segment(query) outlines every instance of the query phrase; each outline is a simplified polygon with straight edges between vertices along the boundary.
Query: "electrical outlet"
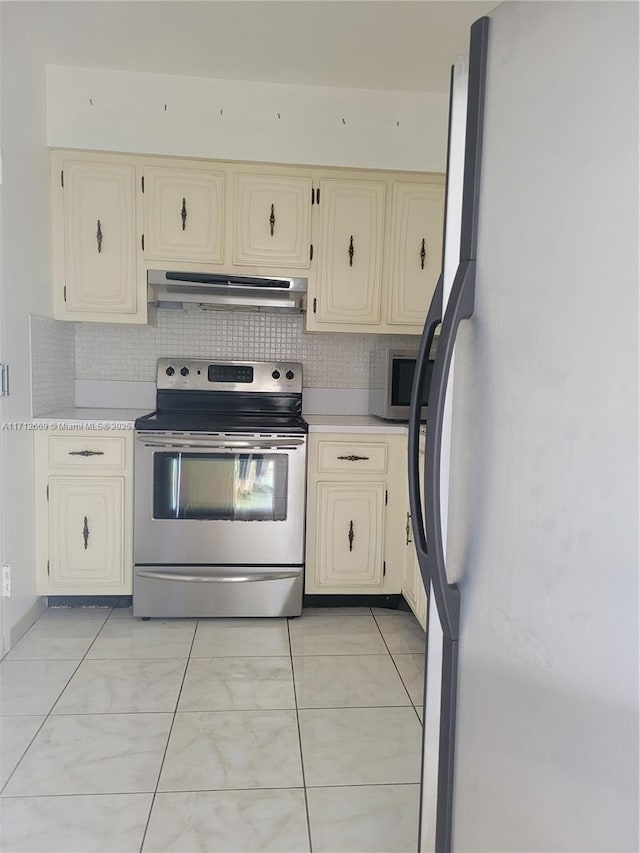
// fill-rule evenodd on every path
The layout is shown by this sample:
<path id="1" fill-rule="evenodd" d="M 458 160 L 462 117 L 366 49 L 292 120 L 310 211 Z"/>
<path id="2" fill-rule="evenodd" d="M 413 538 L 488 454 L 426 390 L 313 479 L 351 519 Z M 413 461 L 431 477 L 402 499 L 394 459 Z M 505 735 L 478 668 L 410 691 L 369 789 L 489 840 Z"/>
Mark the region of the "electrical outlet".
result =
<path id="1" fill-rule="evenodd" d="M 11 597 L 11 569 L 10 565 L 4 565 L 2 568 L 2 597 Z"/>

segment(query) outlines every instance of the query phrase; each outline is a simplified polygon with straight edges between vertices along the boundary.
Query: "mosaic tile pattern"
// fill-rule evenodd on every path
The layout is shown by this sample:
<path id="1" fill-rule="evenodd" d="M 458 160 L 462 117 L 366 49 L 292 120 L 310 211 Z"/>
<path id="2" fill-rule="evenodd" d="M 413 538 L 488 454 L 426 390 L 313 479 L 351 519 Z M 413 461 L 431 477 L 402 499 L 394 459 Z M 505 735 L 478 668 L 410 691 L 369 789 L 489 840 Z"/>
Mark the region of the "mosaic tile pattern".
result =
<path id="1" fill-rule="evenodd" d="M 54 410 L 74 405 L 75 354 L 75 323 L 58 321 L 36 315 L 30 315 L 31 357 L 32 412 L 34 416 L 43 415 Z"/>
<path id="2" fill-rule="evenodd" d="M 169 355 L 208 358 L 262 360 L 291 360 L 303 363 L 305 388 L 369 388 L 369 354 L 371 350 L 388 347 L 417 347 L 419 338 L 412 336 L 337 334 L 307 334 L 303 332 L 303 317 L 296 315 L 234 311 L 196 311 L 158 311 L 157 326 L 126 326 L 114 324 L 76 324 L 76 378 L 94 380 L 155 381 L 156 359 Z"/>

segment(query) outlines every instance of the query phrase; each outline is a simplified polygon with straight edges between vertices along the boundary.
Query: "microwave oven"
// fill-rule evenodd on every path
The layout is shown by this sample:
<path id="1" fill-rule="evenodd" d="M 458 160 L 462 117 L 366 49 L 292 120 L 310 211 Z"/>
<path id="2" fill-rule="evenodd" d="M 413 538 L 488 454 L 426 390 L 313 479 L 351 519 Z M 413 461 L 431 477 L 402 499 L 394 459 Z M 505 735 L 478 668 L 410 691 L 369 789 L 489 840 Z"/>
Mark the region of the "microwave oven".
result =
<path id="1" fill-rule="evenodd" d="M 373 350 L 370 355 L 369 398 L 369 413 L 387 420 L 407 421 L 409 417 L 411 394 L 416 364 L 417 350 L 397 349 Z M 423 406 L 420 418 L 425 419 L 430 384 L 434 361 L 437 337 L 434 338 L 426 367 L 421 397 Z"/>

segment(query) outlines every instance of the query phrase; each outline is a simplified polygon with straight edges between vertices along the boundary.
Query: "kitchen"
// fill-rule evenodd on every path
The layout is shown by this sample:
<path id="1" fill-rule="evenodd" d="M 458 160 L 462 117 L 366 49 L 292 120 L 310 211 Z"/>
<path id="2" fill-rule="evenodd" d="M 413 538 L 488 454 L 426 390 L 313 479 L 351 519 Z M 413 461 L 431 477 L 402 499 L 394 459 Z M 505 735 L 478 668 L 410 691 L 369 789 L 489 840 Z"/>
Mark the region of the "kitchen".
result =
<path id="1" fill-rule="evenodd" d="M 51 305 L 50 281 L 44 256 L 48 253 L 46 239 L 39 240 L 25 253 L 25 239 L 12 238 L 12 228 L 16 235 L 31 233 L 35 223 L 36 233 L 46 236 L 48 229 L 47 211 L 49 180 L 45 140 L 45 75 L 42 67 L 35 69 L 26 66 L 20 80 L 22 90 L 19 94 L 3 81 L 3 135 L 7 141 L 3 145 L 5 164 L 11 160 L 18 168 L 12 173 L 6 164 L 3 188 L 4 258 L 3 283 L 31 281 L 31 286 L 11 289 L 11 298 L 3 300 L 3 353 L 6 340 L 17 358 L 7 358 L 11 363 L 12 395 L 4 401 L 3 420 L 13 423 L 30 418 L 29 379 L 29 344 L 26 338 L 26 317 L 31 314 L 46 318 L 34 337 L 35 347 L 45 342 L 45 350 L 59 353 L 61 370 L 53 370 L 53 376 L 44 374 L 40 387 L 55 388 L 54 404 L 60 403 L 60 408 L 79 402 L 91 406 L 96 383 L 143 383 L 146 387 L 136 389 L 136 400 L 140 399 L 139 390 L 152 395 L 150 365 L 156 358 L 185 353 L 179 346 L 185 340 L 192 341 L 196 332 L 202 341 L 219 340 L 223 324 L 208 319 L 203 329 L 188 316 L 184 322 L 184 338 L 181 330 L 169 340 L 176 345 L 158 351 L 158 328 L 162 334 L 161 318 L 157 327 L 122 329 L 114 339 L 113 327 L 87 331 L 83 341 L 83 331 L 87 326 L 79 323 L 73 341 L 68 340 L 70 333 L 45 317 L 52 314 L 45 308 Z M 23 568 L 34 564 L 32 526 L 26 523 L 33 515 L 30 478 L 24 475 L 33 468 L 30 453 L 31 435 L 11 435 L 11 451 L 3 461 L 3 480 L 12 484 L 10 496 L 5 495 L 5 554 L 11 554 L 13 590 L 6 602 L 5 623 L 19 637 L 23 617 L 35 604 L 33 571 Z M 126 117 L 131 119 L 129 129 L 136 129 L 136 121 L 130 110 L 124 110 L 117 122 L 112 103 L 107 115 L 100 117 L 98 110 L 91 114 L 93 94 L 83 99 L 82 106 L 88 118 L 83 126 L 82 111 L 74 111 L 74 98 L 68 95 L 75 91 L 85 93 L 83 86 L 100 82 L 87 70 L 81 75 L 67 75 L 66 81 L 48 79 L 49 103 L 57 96 L 59 105 L 69 104 L 69 112 L 65 114 L 62 108 L 49 118 L 49 133 L 64 131 L 65 122 L 75 132 L 74 142 L 64 141 L 64 134 L 49 138 L 50 144 L 84 149 L 98 147 L 121 151 L 139 150 L 149 154 L 167 153 L 158 150 L 156 141 L 140 147 L 113 141 L 118 133 L 127 131 Z M 350 349 L 345 352 L 341 336 L 330 335 L 323 344 L 312 344 L 320 348 L 318 363 L 333 368 L 327 372 L 332 376 L 340 376 L 345 385 L 325 385 L 323 377 L 319 378 L 318 388 L 338 392 L 336 398 L 349 399 L 354 388 L 364 390 L 368 379 L 363 383 L 358 371 L 363 371 L 371 345 L 360 341 L 367 335 L 353 335 Z M 180 114 L 170 129 L 166 125 L 166 118 L 170 116 L 170 102 L 165 112 L 163 100 L 155 100 L 159 115 L 166 112 L 168 116 L 148 121 L 148 132 L 157 139 L 179 139 L 184 116 Z M 266 319 L 263 339 L 269 342 L 286 334 L 294 345 L 303 337 L 300 326 L 273 327 Z M 417 163 L 408 155 L 401 168 L 419 171 L 443 171 L 442 147 L 438 168 L 436 156 L 425 166 L 425 156 Z M 269 162 L 323 162 L 322 157 L 297 158 L 289 153 L 284 135 L 276 139 L 280 152 L 288 154 L 287 158 L 272 155 L 267 158 Z M 431 99 L 430 128 L 438 127 L 437 117 L 446 115 L 445 97 Z M 26 57 L 8 40 L 2 51 L 19 67 L 28 65 Z M 229 337 L 231 341 L 248 341 L 254 336 L 247 332 L 246 321 L 241 321 Z M 91 136 L 100 126 L 105 141 L 99 146 L 91 143 L 82 134 L 83 128 Z M 183 138 L 170 153 L 185 156 L 204 156 L 201 150 L 185 152 Z M 258 354 L 262 358 L 292 358 L 289 350 Z M 5 116 L 13 114 L 21 120 L 11 125 L 13 133 L 7 137 Z M 131 79 L 125 75 L 115 88 L 121 98 Z M 246 137 L 241 159 L 258 160 L 262 158 L 248 151 Z M 398 121 L 401 128 L 412 121 L 410 106 Z M 206 358 L 213 354 L 207 349 L 195 351 L 190 345 L 188 353 Z M 235 159 L 222 145 L 219 156 L 225 160 Z M 136 372 L 141 353 L 147 361 L 144 371 Z M 43 142 L 38 154 L 33 154 L 33 138 Z M 251 359 L 252 353 L 245 350 L 238 354 L 241 359 Z M 22 101 L 25 93 L 30 95 L 28 112 Z M 371 137 L 370 128 L 363 122 L 362 134 Z M 152 409 L 153 401 L 147 396 L 143 408 Z M 120 358 L 117 371 L 110 371 L 109 365 Z M 370 169 L 381 165 L 366 162 L 358 164 Z M 415 134 L 415 126 L 405 139 L 410 155 L 411 149 L 407 139 Z M 126 349 L 125 340 L 135 340 L 135 346 Z M 10 209 L 12 227 L 8 232 L 7 213 Z M 350 126 L 344 116 L 337 128 Z M 445 122 L 441 122 L 439 139 L 443 139 Z M 272 110 L 274 125 L 283 118 L 276 119 L 277 111 Z M 74 398 L 69 400 L 69 387 L 74 387 Z M 389 112 L 396 112 L 400 105 L 395 102 Z M 133 99 L 140 99 L 140 91 L 130 94 Z M 435 150 L 427 146 L 428 158 Z M 384 168 L 398 168 L 394 165 L 384 163 Z M 38 359 L 41 365 L 46 364 L 46 357 Z M 180 103 L 180 90 L 174 93 Z M 264 133 L 256 137 L 263 143 Z M 20 522 L 12 524 L 12 516 Z M 370 144 L 363 150 L 372 151 Z M 49 334 L 51 346 L 46 346 Z M 58 57 L 57 64 L 65 64 Z M 43 406 L 49 409 L 49 400 Z"/>

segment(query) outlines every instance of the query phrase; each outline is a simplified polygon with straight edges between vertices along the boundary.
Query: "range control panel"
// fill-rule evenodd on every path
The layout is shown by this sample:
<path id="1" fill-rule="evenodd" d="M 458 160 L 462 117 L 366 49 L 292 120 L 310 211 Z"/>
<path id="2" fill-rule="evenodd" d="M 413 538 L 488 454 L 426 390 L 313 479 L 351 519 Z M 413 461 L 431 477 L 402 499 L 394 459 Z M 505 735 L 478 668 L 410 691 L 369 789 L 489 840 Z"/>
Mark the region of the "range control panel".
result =
<path id="1" fill-rule="evenodd" d="M 157 366 L 157 386 L 158 390 L 216 391 L 302 394 L 302 367 L 301 363 L 285 362 L 251 362 L 198 360 L 177 357 L 159 359 Z"/>

